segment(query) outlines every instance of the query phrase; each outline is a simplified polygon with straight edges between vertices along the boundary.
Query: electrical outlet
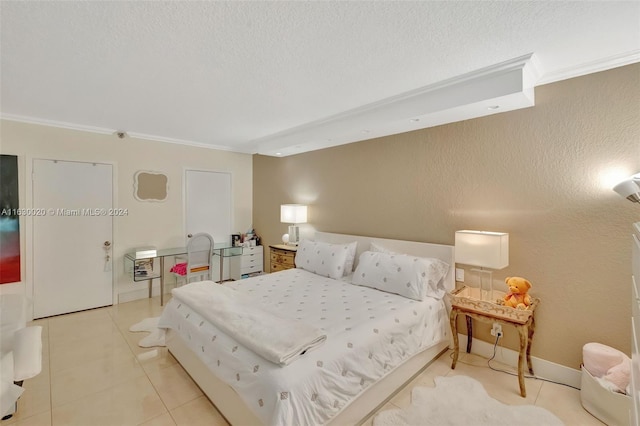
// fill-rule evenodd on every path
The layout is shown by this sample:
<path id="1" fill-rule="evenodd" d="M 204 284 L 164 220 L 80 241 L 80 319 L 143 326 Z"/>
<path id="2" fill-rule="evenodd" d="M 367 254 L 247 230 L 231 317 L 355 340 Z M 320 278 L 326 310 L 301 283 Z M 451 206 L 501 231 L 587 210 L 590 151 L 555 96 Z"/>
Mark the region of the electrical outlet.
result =
<path id="1" fill-rule="evenodd" d="M 464 282 L 464 269 L 460 268 L 456 268 L 455 271 L 455 281 L 460 282 Z"/>
<path id="2" fill-rule="evenodd" d="M 501 337 L 503 336 L 502 329 L 501 325 L 498 323 L 493 323 L 493 326 L 491 330 L 491 335 L 494 336 Z"/>

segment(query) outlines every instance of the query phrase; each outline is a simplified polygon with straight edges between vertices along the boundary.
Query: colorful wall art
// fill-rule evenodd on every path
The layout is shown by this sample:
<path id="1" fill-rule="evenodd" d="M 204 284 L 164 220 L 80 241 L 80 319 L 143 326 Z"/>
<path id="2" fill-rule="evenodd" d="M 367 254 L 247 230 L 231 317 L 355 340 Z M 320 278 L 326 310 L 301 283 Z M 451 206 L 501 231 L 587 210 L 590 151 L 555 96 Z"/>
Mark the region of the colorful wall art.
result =
<path id="1" fill-rule="evenodd" d="M 20 213 L 18 193 L 18 160 L 17 156 L 9 155 L 0 155 L 0 284 L 20 282 L 20 236 L 19 221 Z"/>

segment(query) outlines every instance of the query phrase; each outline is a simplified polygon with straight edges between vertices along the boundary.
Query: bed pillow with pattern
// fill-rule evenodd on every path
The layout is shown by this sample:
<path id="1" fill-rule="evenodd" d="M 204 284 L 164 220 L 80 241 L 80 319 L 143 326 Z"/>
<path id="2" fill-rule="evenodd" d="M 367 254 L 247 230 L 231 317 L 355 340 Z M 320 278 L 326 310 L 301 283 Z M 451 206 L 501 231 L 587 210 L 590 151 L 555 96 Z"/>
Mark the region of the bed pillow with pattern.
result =
<path id="1" fill-rule="evenodd" d="M 378 252 L 367 251 L 360 254 L 359 263 L 353 275 L 352 283 L 377 289 L 383 291 L 400 295 L 415 300 L 421 301 L 427 296 L 441 299 L 446 292 L 443 279 L 448 271 L 449 265 L 444 261 L 433 258 L 424 258 L 401 254 L 393 254 Z"/>
<path id="2" fill-rule="evenodd" d="M 300 242 L 298 248 L 295 259 L 296 267 L 323 276 L 329 277 L 335 279 L 340 279 L 345 273 L 345 267 L 351 252 L 355 250 L 354 243 L 346 244 L 331 244 L 323 242 L 318 242 L 304 239 Z"/>

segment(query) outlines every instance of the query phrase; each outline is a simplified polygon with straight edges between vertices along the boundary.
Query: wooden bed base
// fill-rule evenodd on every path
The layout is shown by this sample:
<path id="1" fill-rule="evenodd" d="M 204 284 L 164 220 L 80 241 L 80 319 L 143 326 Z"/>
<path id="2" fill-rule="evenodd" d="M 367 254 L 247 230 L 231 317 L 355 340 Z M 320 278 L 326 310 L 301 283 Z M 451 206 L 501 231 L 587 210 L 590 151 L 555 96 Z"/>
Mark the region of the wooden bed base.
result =
<path id="1" fill-rule="evenodd" d="M 399 366 L 392 372 L 374 384 L 350 403 L 336 416 L 330 421 L 329 425 L 360 425 L 387 402 L 409 382 L 422 372 L 433 361 L 450 347 L 451 339 L 447 338 L 432 347 L 417 354 Z M 215 376 L 198 357 L 188 348 L 179 335 L 172 330 L 167 330 L 166 342 L 168 349 L 232 426 L 252 426 L 261 424 L 260 420 L 249 410 L 234 389 Z M 416 256 L 438 258 L 448 263 L 451 267 L 444 280 L 448 291 L 452 291 L 455 285 L 453 269 L 455 264 L 453 246 L 339 234 L 316 232 L 314 240 L 332 243 L 347 243 L 353 241 L 358 241 L 355 267 L 360 254 L 368 249 L 371 241 L 391 250 Z"/>
<path id="2" fill-rule="evenodd" d="M 416 355 L 398 367 L 392 372 L 374 384 L 348 405 L 328 424 L 332 425 L 360 425 L 391 399 L 407 384 L 423 371 L 450 346 L 448 339 Z M 215 376 L 198 357 L 183 342 L 182 338 L 172 330 L 167 330 L 166 342 L 168 349 L 230 424 L 234 426 L 253 426 L 262 424 L 260 420 L 250 411 L 235 390 Z"/>

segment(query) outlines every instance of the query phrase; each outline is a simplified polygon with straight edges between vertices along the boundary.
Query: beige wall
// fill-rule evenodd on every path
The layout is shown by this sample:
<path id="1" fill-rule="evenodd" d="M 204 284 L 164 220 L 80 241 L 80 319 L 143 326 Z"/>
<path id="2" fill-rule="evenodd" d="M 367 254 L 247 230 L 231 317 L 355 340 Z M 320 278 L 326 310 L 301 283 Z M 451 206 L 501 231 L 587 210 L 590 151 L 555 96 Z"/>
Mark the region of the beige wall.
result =
<path id="1" fill-rule="evenodd" d="M 133 290 L 143 290 L 147 287 L 145 282 L 134 284 L 124 272 L 123 259 L 124 253 L 136 247 L 148 245 L 164 248 L 184 245 L 183 190 L 183 176 L 187 168 L 225 172 L 232 173 L 233 230 L 244 232 L 252 225 L 252 155 L 244 154 L 130 138 L 120 139 L 115 136 L 2 120 L 0 131 L 0 153 L 19 155 L 20 179 L 20 207 L 31 207 L 31 181 L 24 176 L 31 170 L 31 163 L 34 158 L 105 162 L 114 164 L 115 188 L 115 206 L 128 209 L 128 215 L 114 218 L 114 274 L 118 293 L 124 294 Z M 134 175 L 139 169 L 165 173 L 168 177 L 169 184 L 168 199 L 163 202 L 141 202 L 134 198 Z M 26 262 L 30 251 L 29 237 L 31 222 L 24 218 L 21 222 L 23 284 L 7 284 L 0 286 L 0 292 L 25 292 L 30 296 L 31 272 Z M 158 286 L 158 279 L 153 285 Z"/>
<path id="2" fill-rule="evenodd" d="M 582 346 L 594 340 L 630 353 L 630 223 L 640 220 L 640 207 L 619 197 L 601 182 L 601 177 L 612 168 L 620 168 L 630 174 L 640 171 L 640 65 L 636 64 L 536 88 L 536 107 L 283 158 L 254 156 L 254 225 L 266 245 L 279 242 L 288 225 L 279 223 L 279 204 L 297 202 L 309 204 L 309 227 L 324 231 L 449 244 L 454 244 L 454 232 L 460 228 L 510 232 L 510 267 L 494 273 L 497 289 L 506 289 L 502 283 L 505 276 L 526 276 L 533 284 L 532 295 L 541 298 L 532 355 L 576 369 L 580 367 Z M 505 329 L 505 346 L 517 349 L 516 331 Z M 488 340 L 487 326 L 479 325 L 480 336 Z M 466 281 L 476 278 L 467 270 Z"/>

